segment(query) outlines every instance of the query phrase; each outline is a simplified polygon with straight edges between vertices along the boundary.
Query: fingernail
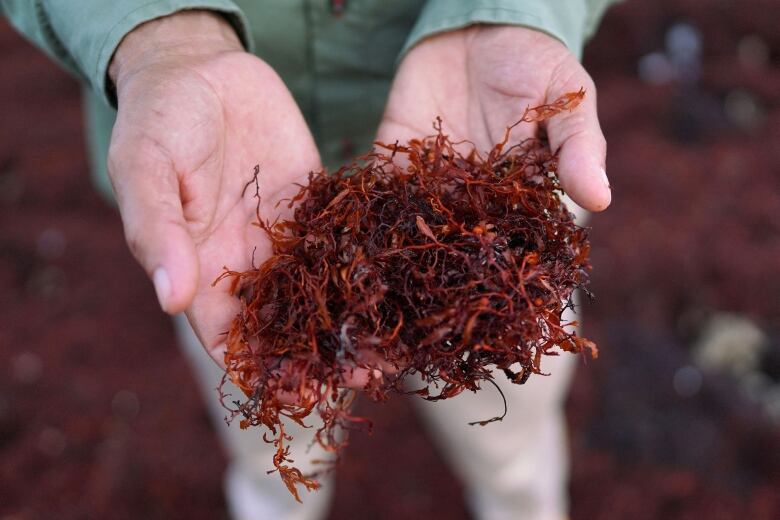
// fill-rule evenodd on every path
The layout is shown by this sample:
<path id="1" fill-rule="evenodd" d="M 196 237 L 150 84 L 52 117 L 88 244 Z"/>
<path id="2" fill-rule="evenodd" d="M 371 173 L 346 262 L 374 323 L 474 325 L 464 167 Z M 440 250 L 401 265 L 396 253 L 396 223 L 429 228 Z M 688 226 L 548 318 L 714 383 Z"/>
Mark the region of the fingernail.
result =
<path id="1" fill-rule="evenodd" d="M 604 168 L 600 168 L 601 178 L 604 185 L 609 189 L 611 189 L 611 187 L 606 173 Z"/>
<path id="2" fill-rule="evenodd" d="M 153 282 L 159 303 L 163 310 L 165 310 L 168 298 L 170 297 L 171 291 L 171 285 L 169 276 L 164 267 L 158 267 L 153 274 Z"/>

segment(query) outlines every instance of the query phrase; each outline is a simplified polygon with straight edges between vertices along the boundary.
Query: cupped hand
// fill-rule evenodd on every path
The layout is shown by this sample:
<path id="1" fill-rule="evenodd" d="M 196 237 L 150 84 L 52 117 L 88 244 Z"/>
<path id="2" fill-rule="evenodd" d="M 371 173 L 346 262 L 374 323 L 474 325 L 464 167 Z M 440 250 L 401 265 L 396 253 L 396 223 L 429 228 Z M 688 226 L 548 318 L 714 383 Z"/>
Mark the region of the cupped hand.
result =
<path id="1" fill-rule="evenodd" d="M 224 20 L 210 13 L 188 12 L 146 23 L 127 36 L 116 53 L 110 72 L 117 88 L 118 114 L 109 150 L 109 169 L 130 249 L 152 279 L 162 308 L 169 313 L 185 311 L 200 341 L 219 364 L 223 363 L 225 332 L 239 310 L 239 300 L 229 293 L 229 281 L 211 286 L 225 266 L 240 272 L 249 268 L 253 258 L 257 266 L 270 255 L 270 244 L 262 231 L 255 226 L 257 203 L 254 186 L 243 193 L 257 163 L 259 171 L 260 216 L 271 221 L 290 212 L 286 204 L 275 204 L 297 192 L 296 182 L 305 183 L 308 172 L 321 167 L 318 151 L 302 115 L 282 81 L 266 63 L 244 51 L 233 31 Z"/>
<path id="2" fill-rule="evenodd" d="M 403 59 L 395 78 L 377 137 L 379 141 L 389 143 L 432 134 L 432 123 L 437 116 L 442 118 L 444 131 L 455 141 L 469 140 L 481 151 L 486 151 L 503 138 L 506 128 L 520 119 L 525 108 L 552 102 L 563 94 L 584 88 L 587 96 L 576 110 L 557 115 L 544 123 L 551 148 L 559 152 L 558 174 L 563 188 L 573 201 L 588 210 L 601 211 L 611 202 L 611 193 L 605 170 L 606 143 L 598 122 L 595 87 L 590 76 L 561 42 L 543 33 L 523 27 L 479 25 L 430 37 L 415 45 Z M 513 130 L 510 140 L 514 142 L 536 135 L 538 125 L 522 123 Z"/>

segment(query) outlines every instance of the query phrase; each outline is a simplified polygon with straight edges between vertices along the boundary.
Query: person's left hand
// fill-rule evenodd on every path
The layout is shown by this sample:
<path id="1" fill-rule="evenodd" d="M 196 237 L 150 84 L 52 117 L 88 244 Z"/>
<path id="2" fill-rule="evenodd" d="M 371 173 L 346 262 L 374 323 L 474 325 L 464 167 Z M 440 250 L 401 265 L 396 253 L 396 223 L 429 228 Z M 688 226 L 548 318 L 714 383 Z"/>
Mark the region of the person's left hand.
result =
<path id="1" fill-rule="evenodd" d="M 576 203 L 588 210 L 601 211 L 610 204 L 611 193 L 605 172 L 606 143 L 598 122 L 595 87 L 589 75 L 561 42 L 543 33 L 523 27 L 479 25 L 427 38 L 412 48 L 403 60 L 396 75 L 377 137 L 380 142 L 389 143 L 432 135 L 432 123 L 438 115 L 442 118 L 444 130 L 455 141 L 466 139 L 474 143 L 479 151 L 487 151 L 503 138 L 506 128 L 520 119 L 525 108 L 552 102 L 563 94 L 584 88 L 587 96 L 576 110 L 559 114 L 544 123 L 552 150 L 559 150 L 558 174 L 563 188 Z M 535 135 L 538 125 L 523 123 L 514 129 L 511 136 L 512 143 Z"/>

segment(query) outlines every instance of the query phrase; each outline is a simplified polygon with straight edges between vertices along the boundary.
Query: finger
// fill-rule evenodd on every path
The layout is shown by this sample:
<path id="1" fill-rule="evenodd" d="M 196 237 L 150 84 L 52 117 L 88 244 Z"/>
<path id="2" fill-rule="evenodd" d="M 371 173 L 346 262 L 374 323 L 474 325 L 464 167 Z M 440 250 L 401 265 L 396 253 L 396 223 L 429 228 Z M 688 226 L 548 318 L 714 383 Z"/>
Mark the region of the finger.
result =
<path id="1" fill-rule="evenodd" d="M 349 369 L 345 374 L 345 386 L 357 389 L 363 389 L 373 379 L 382 379 L 384 375 L 395 375 L 399 370 L 399 368 L 386 360 L 379 352 L 371 351 L 361 351 L 359 354 L 359 359 L 357 367 Z"/>
<path id="2" fill-rule="evenodd" d="M 377 368 L 368 368 L 356 367 L 347 369 L 343 376 L 343 388 L 364 390 L 371 380 L 383 380 L 383 373 L 390 373 Z M 322 399 L 328 397 L 324 395 L 319 396 L 312 388 L 305 388 L 302 393 L 298 391 L 277 390 L 275 394 L 276 398 L 283 404 L 288 404 L 305 405 L 315 399 Z"/>
<path id="3" fill-rule="evenodd" d="M 586 89 L 586 94 L 581 104 L 570 112 L 564 112 L 553 117 L 545 123 L 551 148 L 559 153 L 558 166 L 558 175 L 564 191 L 578 204 L 584 208 L 593 211 L 601 211 L 607 208 L 611 201 L 611 189 L 605 171 L 606 149 L 606 141 L 599 125 L 595 86 L 582 69 L 582 75 L 578 75 L 561 89 L 560 93 L 576 91 L 584 84 Z M 585 79 L 580 81 L 584 74 Z"/>
<path id="4" fill-rule="evenodd" d="M 383 376 L 383 371 L 379 368 L 369 368 L 358 367 L 347 369 L 344 375 L 344 386 L 348 388 L 359 389 L 364 389 L 369 382 L 373 379 L 377 379 L 381 380 Z"/>
<path id="5" fill-rule="evenodd" d="M 221 368 L 225 368 L 225 358 L 227 333 L 230 329 L 233 321 L 240 312 L 240 305 L 238 300 L 227 292 L 216 290 L 206 290 L 196 296 L 192 304 L 187 310 L 187 316 L 196 334 L 207 352 Z M 227 280 L 223 284 L 230 285 Z"/>
<path id="6" fill-rule="evenodd" d="M 381 371 L 382 373 L 391 375 L 397 373 L 399 369 L 399 367 L 386 360 L 383 354 L 379 351 L 376 350 L 360 349 L 357 354 L 356 361 L 358 366 L 366 368 L 377 369 Z"/>
<path id="7" fill-rule="evenodd" d="M 191 302 L 196 290 L 199 269 L 195 246 L 183 215 L 177 176 L 170 164 L 163 160 L 150 159 L 143 154 L 114 154 L 109 157 L 109 171 L 118 202 L 126 239 L 131 252 L 143 267 L 153 282 L 161 308 L 166 312 L 172 314 L 183 311 Z"/>

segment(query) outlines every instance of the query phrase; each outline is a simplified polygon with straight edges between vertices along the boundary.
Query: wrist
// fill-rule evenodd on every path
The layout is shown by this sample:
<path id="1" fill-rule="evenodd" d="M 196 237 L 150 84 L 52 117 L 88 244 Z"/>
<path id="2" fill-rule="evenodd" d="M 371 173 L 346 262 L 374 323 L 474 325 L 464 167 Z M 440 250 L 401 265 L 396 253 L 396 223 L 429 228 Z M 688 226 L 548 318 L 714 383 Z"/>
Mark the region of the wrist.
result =
<path id="1" fill-rule="evenodd" d="M 118 87 L 123 78 L 147 65 L 173 59 L 244 50 L 240 40 L 230 23 L 217 13 L 200 10 L 191 10 L 179 12 L 143 23 L 134 29 L 123 38 L 116 50 L 109 66 L 108 73 L 110 80 Z"/>

